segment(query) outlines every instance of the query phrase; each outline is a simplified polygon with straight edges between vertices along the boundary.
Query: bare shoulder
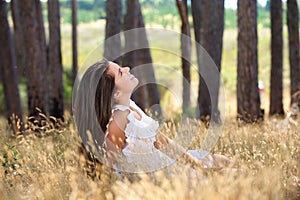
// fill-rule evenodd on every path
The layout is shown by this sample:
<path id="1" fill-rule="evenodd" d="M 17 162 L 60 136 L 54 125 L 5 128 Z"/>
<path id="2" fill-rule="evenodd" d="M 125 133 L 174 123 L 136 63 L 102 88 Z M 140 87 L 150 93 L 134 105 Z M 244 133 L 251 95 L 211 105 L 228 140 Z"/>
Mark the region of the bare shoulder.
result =
<path id="1" fill-rule="evenodd" d="M 125 145 L 126 141 L 126 137 L 124 132 L 126 125 L 128 122 L 127 117 L 129 113 L 129 111 L 124 111 L 118 110 L 113 113 L 113 120 L 109 122 L 108 128 L 108 132 L 107 139 L 108 139 L 118 148 L 119 148 L 123 149 Z"/>
<path id="2" fill-rule="evenodd" d="M 128 122 L 127 116 L 129 115 L 130 111 L 128 110 L 123 111 L 121 110 L 116 110 L 113 114 L 113 120 L 111 121 L 115 122 L 123 131 L 125 129 L 126 125 Z"/>

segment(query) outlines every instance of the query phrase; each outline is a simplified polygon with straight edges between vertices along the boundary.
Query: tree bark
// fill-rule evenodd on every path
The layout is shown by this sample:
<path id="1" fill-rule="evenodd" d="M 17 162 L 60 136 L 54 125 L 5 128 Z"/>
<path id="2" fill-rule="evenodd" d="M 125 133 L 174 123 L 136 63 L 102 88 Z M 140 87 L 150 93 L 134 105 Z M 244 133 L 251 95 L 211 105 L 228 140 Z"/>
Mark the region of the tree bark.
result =
<path id="1" fill-rule="evenodd" d="M 48 79 L 49 83 L 48 85 L 49 89 L 48 100 L 48 108 L 50 116 L 52 116 L 59 119 L 63 119 L 64 112 L 63 93 L 63 86 L 62 73 L 63 69 L 62 64 L 61 43 L 60 20 L 59 4 L 58 0 L 52 0 L 48 2 L 48 10 L 49 32 L 49 36 L 48 59 Z"/>
<path id="2" fill-rule="evenodd" d="M 138 42 L 136 39 L 138 34 L 138 30 L 133 30 L 138 27 L 138 13 L 139 13 L 137 8 L 138 4 L 137 0 L 127 0 L 126 3 L 126 13 L 124 17 L 124 22 L 123 26 L 125 42 L 125 47 L 124 49 L 125 53 L 122 57 L 122 65 L 130 67 L 132 69 L 137 66 L 137 61 L 138 57 L 137 52 L 138 46 Z M 133 97 L 137 104 L 144 110 L 147 106 L 147 92 L 145 86 L 140 86 L 133 95 Z M 140 73 L 134 73 L 135 75 L 139 80 L 143 78 Z M 130 32 L 126 32 L 129 31 L 130 29 Z"/>
<path id="3" fill-rule="evenodd" d="M 182 84 L 183 88 L 182 93 L 182 112 L 185 113 L 185 111 L 190 105 L 190 86 L 191 82 L 190 73 L 191 53 L 191 39 L 190 26 L 188 18 L 188 13 L 187 0 L 176 0 L 176 2 L 178 10 L 181 20 L 182 24 L 181 25 L 181 49 L 182 59 L 181 57 L 182 67 L 183 80 Z"/>
<path id="4" fill-rule="evenodd" d="M 148 99 L 147 97 L 148 105 L 146 108 L 151 112 L 153 116 L 161 116 L 160 97 L 157 86 L 156 81 L 153 64 L 150 50 L 149 43 L 147 37 L 144 20 L 139 0 L 137 1 L 138 5 L 137 7 L 138 11 L 138 28 L 140 28 L 140 30 L 138 36 L 138 40 L 140 44 L 143 48 L 138 50 L 138 66 L 143 66 L 142 74 L 143 76 L 144 81 L 146 81 L 146 90 L 148 94 Z"/>
<path id="5" fill-rule="evenodd" d="M 202 9 L 201 11 L 202 0 L 192 0 L 191 2 L 192 8 L 192 12 L 193 22 L 194 32 L 196 43 L 197 60 L 199 77 L 198 92 L 197 106 L 196 115 L 197 118 L 200 118 L 200 93 L 203 92 L 203 90 L 200 91 L 200 85 L 203 85 L 201 76 L 200 71 L 201 61 L 201 57 L 200 55 L 202 50 L 200 45 L 201 33 L 200 35 L 202 16 Z"/>
<path id="6" fill-rule="evenodd" d="M 20 23 L 20 12 L 18 0 L 11 0 L 10 6 L 11 6 L 12 15 L 14 30 L 14 44 L 15 48 L 16 60 L 17 70 L 19 77 L 25 76 L 26 71 L 24 57 L 22 53 L 24 50 L 24 42 L 21 24 Z"/>
<path id="7" fill-rule="evenodd" d="M 213 102 L 214 106 L 217 108 L 215 113 L 213 113 L 213 120 L 218 122 L 221 121 L 220 116 L 220 111 L 218 110 L 219 98 L 220 86 L 221 69 L 222 69 L 221 65 L 222 57 L 223 43 L 224 23 L 224 0 L 216 0 L 216 13 L 215 11 L 216 17 L 216 24 L 217 22 L 216 31 L 217 34 L 216 39 L 216 50 L 215 48 L 216 53 L 216 57 L 214 60 L 216 64 L 220 74 L 219 73 L 220 76 L 218 76 L 216 94 L 215 102 Z"/>
<path id="8" fill-rule="evenodd" d="M 203 40 L 206 41 L 206 42 L 205 46 L 209 49 L 208 53 L 212 58 L 217 68 L 219 73 L 218 76 L 215 76 L 216 87 L 212 91 L 212 102 L 214 109 L 211 114 L 211 117 L 214 122 L 218 122 L 219 123 L 221 121 L 220 116 L 220 112 L 218 109 L 219 97 L 220 77 L 221 69 L 222 51 L 223 43 L 224 21 L 224 0 L 215 0 L 210 4 L 214 4 L 209 6 L 207 5 L 209 9 L 204 8 L 203 15 L 204 13 L 203 19 L 209 19 L 207 25 L 206 25 L 202 28 L 208 30 L 204 32 Z M 213 12 L 213 18 L 209 17 Z M 209 28 L 212 23 L 212 30 Z M 212 44 L 207 43 L 207 42 L 208 40 Z M 211 45 L 211 49 L 207 46 Z M 210 9 L 211 13 L 207 11 Z"/>
<path id="9" fill-rule="evenodd" d="M 121 29 L 122 4 L 122 0 L 107 0 L 106 3 L 106 21 L 105 38 L 105 42 L 104 57 L 116 63 L 120 64 L 121 56 L 121 39 L 120 35 Z"/>
<path id="10" fill-rule="evenodd" d="M 215 45 L 216 44 L 214 39 L 216 34 L 215 29 L 215 24 L 210 22 L 209 18 L 214 18 L 212 13 L 213 13 L 214 8 L 213 1 L 202 1 L 201 4 L 201 12 L 202 18 L 201 16 L 200 33 L 200 44 L 207 52 L 212 58 L 212 59 L 215 58 L 215 53 L 213 49 Z M 212 107 L 211 97 L 206 83 L 204 79 L 202 73 L 201 75 L 200 73 L 199 89 L 199 93 L 198 98 L 200 119 L 203 121 L 209 121 L 211 118 L 211 105 Z M 200 67 L 209 67 L 206 59 L 202 57 L 202 59 L 200 59 Z M 200 72 L 201 73 L 201 69 Z"/>
<path id="11" fill-rule="evenodd" d="M 40 65 L 43 67 L 44 71 L 42 72 L 45 72 L 47 68 L 47 48 L 45 32 L 43 16 L 41 2 L 40 0 L 33 0 L 35 1 L 36 11 L 36 16 L 38 32 L 38 39 L 40 46 L 40 52 L 41 56 L 40 59 Z M 47 94 L 47 89 L 45 86 L 45 94 Z M 46 86 L 46 83 L 45 84 Z"/>
<path id="12" fill-rule="evenodd" d="M 216 8 L 216 12 L 214 12 L 216 16 L 216 45 L 215 49 L 216 53 L 216 57 L 214 60 L 220 72 L 221 72 L 222 51 L 223 47 L 223 42 L 224 24 L 224 0 L 215 0 Z"/>
<path id="13" fill-rule="evenodd" d="M 270 95 L 270 109 L 269 114 L 272 115 L 278 114 L 279 115 L 284 115 L 283 104 L 283 98 L 282 94 L 283 90 L 283 48 L 282 25 L 282 0 L 271 0 L 270 4 L 271 12 L 271 72 Z"/>
<path id="14" fill-rule="evenodd" d="M 298 17 L 299 17 L 297 1 L 295 0 L 288 0 L 287 3 L 287 21 L 288 29 L 289 47 L 289 51 L 290 73 L 290 79 L 291 83 L 290 87 L 291 99 L 291 105 L 296 104 L 297 104 L 297 102 L 293 102 L 297 99 L 292 97 L 300 91 L 300 66 L 299 59 L 300 61 L 299 54 L 299 30 Z"/>
<path id="15" fill-rule="evenodd" d="M 201 17 L 201 6 L 202 0 L 192 0 L 191 2 L 192 8 L 193 24 L 194 28 L 195 38 L 196 42 L 200 44 L 200 31 L 202 18 Z M 200 49 L 198 47 L 200 46 L 197 46 L 197 56 L 198 66 L 199 64 L 198 58 Z"/>
<path id="16" fill-rule="evenodd" d="M 78 61 L 77 38 L 77 0 L 72 0 L 72 65 L 72 77 L 73 83 L 74 85 L 74 81 L 75 82 L 78 70 Z"/>
<path id="17" fill-rule="evenodd" d="M 123 66 L 129 66 L 133 68 L 137 67 L 133 71 L 141 83 L 138 85 L 138 89 L 134 92 L 133 97 L 136 103 L 143 109 L 149 109 L 154 114 L 161 115 L 161 110 L 159 102 L 159 95 L 156 83 L 148 41 L 143 18 L 140 5 L 138 0 L 127 0 L 126 3 L 127 11 L 124 20 L 125 42 L 125 52 L 129 52 L 123 56 Z M 130 32 L 125 32 L 130 29 Z"/>
<path id="18" fill-rule="evenodd" d="M 15 133 L 16 132 L 23 129 L 23 120 L 22 118 L 23 112 L 18 88 L 15 56 L 12 41 L 12 36 L 10 30 L 9 24 L 7 18 L 7 13 L 6 2 L 1 0 L 0 3 L 0 43 L 2 44 L 0 50 L 0 57 L 1 63 L 0 68 L 0 72 L 3 83 L 4 92 L 6 108 L 7 108 L 7 113 L 6 113 L 8 121 Z"/>
<path id="19" fill-rule="evenodd" d="M 24 50 L 23 55 L 25 59 L 25 63 L 27 83 L 28 106 L 29 116 L 32 116 L 40 120 L 39 112 L 45 113 L 46 102 L 45 99 L 45 73 L 46 69 L 45 62 L 46 58 L 43 58 L 46 54 L 42 48 L 41 39 L 41 26 L 38 21 L 42 22 L 36 18 L 40 17 L 37 10 L 38 5 L 36 0 L 33 5 L 31 0 L 23 0 L 18 2 L 20 6 L 21 16 L 20 21 L 21 21 L 24 43 Z"/>
<path id="20" fill-rule="evenodd" d="M 258 69 L 257 46 L 257 14 L 256 1 L 250 0 L 239 0 L 238 3 L 238 67 L 237 94 L 238 118 L 246 122 L 250 123 L 255 122 L 263 118 L 263 114 L 260 108 L 260 102 L 258 86 Z"/>
<path id="21" fill-rule="evenodd" d="M 192 2 L 193 18 L 195 30 L 195 36 L 196 40 L 207 52 L 214 62 L 218 70 L 218 74 L 210 78 L 215 78 L 214 82 L 214 86 L 209 92 L 207 84 L 209 80 L 204 80 L 203 74 L 200 74 L 199 88 L 198 93 L 198 107 L 197 116 L 203 121 L 207 122 L 211 119 L 215 122 L 220 122 L 220 113 L 218 109 L 219 88 L 220 82 L 221 59 L 222 57 L 222 43 L 224 27 L 224 0 L 202 1 L 197 1 L 193 0 Z M 197 48 L 197 53 L 198 65 L 200 73 L 204 73 L 204 71 L 210 70 L 204 68 L 215 67 L 213 63 L 205 55 L 201 49 Z M 212 107 L 215 108 L 212 112 Z"/>

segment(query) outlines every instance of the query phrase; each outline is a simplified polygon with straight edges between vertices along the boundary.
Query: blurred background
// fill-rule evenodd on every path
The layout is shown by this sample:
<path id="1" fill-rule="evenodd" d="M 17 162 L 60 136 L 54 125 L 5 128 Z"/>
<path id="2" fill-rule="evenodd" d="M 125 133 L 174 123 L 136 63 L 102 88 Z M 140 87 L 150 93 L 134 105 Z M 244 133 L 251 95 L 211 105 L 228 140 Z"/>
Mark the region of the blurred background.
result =
<path id="1" fill-rule="evenodd" d="M 60 118 L 65 110 L 70 110 L 74 76 L 91 51 L 103 44 L 105 39 L 123 30 L 134 28 L 134 22 L 129 13 L 141 12 L 143 27 L 150 28 L 158 28 L 171 30 L 184 34 L 184 25 L 192 40 L 199 42 L 212 57 L 221 72 L 221 80 L 225 89 L 227 114 L 234 116 L 242 114 L 237 110 L 238 60 L 238 30 L 248 30 L 238 25 L 238 18 L 254 5 L 255 9 L 253 17 L 256 21 L 253 25 L 257 32 L 257 42 L 253 34 L 254 42 L 248 38 L 248 42 L 258 47 L 253 51 L 258 55 L 254 59 L 254 68 L 258 70 L 250 81 L 255 83 L 254 88 L 259 94 L 260 99 L 254 98 L 257 105 L 263 112 L 273 114 L 283 114 L 289 110 L 291 101 L 289 47 L 287 19 L 288 10 L 287 1 L 274 1 L 274 5 L 278 2 L 280 12 L 274 14 L 279 21 L 279 29 L 274 34 L 283 36 L 278 39 L 280 45 L 276 47 L 273 56 L 281 59 L 272 66 L 279 69 L 274 87 L 279 87 L 279 95 L 272 98 L 277 100 L 280 108 L 270 109 L 272 55 L 271 46 L 272 39 L 271 24 L 271 0 L 259 0 L 252 5 L 246 2 L 244 6 L 240 3 L 240 15 L 238 11 L 238 2 L 234 0 L 219 1 L 207 3 L 200 1 L 147 0 L 133 1 L 103 1 L 99 0 L 59 1 L 32 1 L 31 5 L 25 1 L 1 1 L 6 10 L 9 30 L 2 27 L 4 32 L 8 30 L 11 34 L 12 41 L 10 45 L 14 52 L 11 58 L 16 70 L 16 79 L 22 112 L 30 116 L 37 116 L 35 108 L 39 107 L 43 113 Z M 197 60 L 197 52 L 193 42 L 189 52 L 191 57 L 189 62 L 196 67 L 185 66 L 191 69 L 182 76 L 190 81 L 191 89 L 197 96 L 185 98 L 191 94 L 183 94 L 179 101 L 175 101 L 171 94 L 164 88 L 154 88 L 158 93 L 156 100 L 146 100 L 147 104 L 141 104 L 153 94 L 136 101 L 144 109 L 149 108 L 153 102 L 160 103 L 163 109 L 167 109 L 179 115 L 185 113 L 189 116 L 195 117 L 210 116 L 210 110 L 211 102 L 201 102 L 201 94 L 197 92 L 200 86 L 197 68 L 200 64 Z M 160 34 L 151 34 L 146 35 L 151 46 L 162 46 L 184 52 L 180 39 L 176 36 L 161 32 Z M 172 69 L 179 71 L 184 70 L 184 64 L 180 57 L 166 56 L 161 56 L 161 52 L 150 48 L 150 57 L 154 63 L 163 64 Z M 170 87 L 182 88 L 186 87 L 174 77 L 168 75 L 169 71 L 164 67 L 153 65 L 153 69 L 156 80 Z M 9 98 L 5 101 L 5 85 L 0 84 L 0 112 L 2 116 L 10 115 L 8 102 L 12 102 Z M 254 118 L 261 118 L 261 111 L 255 111 Z M 122 38 L 120 48 L 124 48 L 127 39 Z M 37 42 L 41 43 L 39 47 L 28 50 Z M 47 85 L 39 88 L 34 87 L 43 83 Z M 22 46 L 22 38 L 29 42 Z M 30 26 L 37 26 L 39 28 L 30 30 Z M 214 20 L 220 15 L 220 23 Z M 151 44 L 153 40 L 162 44 Z M 10 48 L 4 49 L 1 43 L 1 48 L 7 52 Z M 197 111 L 197 105 L 204 108 Z M 278 7 L 273 7 L 274 11 L 278 11 Z M 201 32 L 195 33 L 195 27 Z M 40 53 L 41 55 L 34 54 L 35 50 Z M 124 64 L 126 61 L 116 61 Z M 298 13 L 292 17 L 299 17 Z M 37 19 L 35 24 L 31 20 Z M 209 50 L 208 46 L 215 46 Z M 188 25 L 184 24 L 186 18 Z M 218 41 L 214 45 L 212 41 Z M 2 59 L 6 57 L 4 52 Z M 215 58 L 212 54 L 218 54 Z M 6 80 L 2 77 L 2 83 Z M 41 32 L 34 36 L 36 32 Z M 214 35 L 210 39 L 209 35 Z M 213 24 L 217 24 L 216 28 Z M 252 99 L 248 97 L 244 99 Z"/>

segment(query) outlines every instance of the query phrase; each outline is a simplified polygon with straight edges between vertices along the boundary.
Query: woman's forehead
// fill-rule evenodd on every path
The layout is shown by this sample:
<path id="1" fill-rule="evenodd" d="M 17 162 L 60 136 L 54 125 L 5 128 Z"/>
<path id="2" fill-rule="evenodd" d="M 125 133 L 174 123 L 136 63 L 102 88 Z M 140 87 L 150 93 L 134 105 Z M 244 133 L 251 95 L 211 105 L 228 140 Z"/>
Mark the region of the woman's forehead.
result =
<path id="1" fill-rule="evenodd" d="M 114 76 L 118 73 L 120 66 L 117 64 L 113 62 L 109 62 L 108 70 L 107 73 Z"/>

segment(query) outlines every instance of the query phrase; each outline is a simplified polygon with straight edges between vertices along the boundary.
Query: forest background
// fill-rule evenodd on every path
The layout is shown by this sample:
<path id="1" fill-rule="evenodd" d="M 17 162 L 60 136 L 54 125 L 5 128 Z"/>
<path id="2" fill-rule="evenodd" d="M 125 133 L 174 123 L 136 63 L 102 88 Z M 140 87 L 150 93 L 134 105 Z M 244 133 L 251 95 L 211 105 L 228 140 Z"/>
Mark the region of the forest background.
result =
<path id="1" fill-rule="evenodd" d="M 77 19 L 78 17 L 78 59 L 79 67 L 86 59 L 89 53 L 103 43 L 105 35 L 105 19 L 106 15 L 105 10 L 105 1 L 90 0 L 78 1 Z M 237 57 L 237 10 L 234 8 L 225 8 L 222 62 L 221 76 L 226 92 L 228 114 L 236 114 L 236 103 Z M 266 5 L 261 5 L 259 0 L 257 5 L 258 51 L 258 61 L 260 86 L 264 88 L 264 94 L 261 100 L 261 107 L 267 110 L 269 107 L 270 77 L 271 55 L 270 44 L 271 38 L 270 23 L 270 1 L 260 1 Z M 60 1 L 62 58 L 63 68 L 64 103 L 66 108 L 70 108 L 72 95 L 72 29 L 71 25 L 72 19 L 71 1 Z M 155 28 L 163 28 L 176 31 L 180 34 L 180 26 L 181 22 L 176 3 L 172 0 L 153 0 L 149 1 L 145 0 L 140 1 L 146 27 Z M 283 4 L 283 78 L 284 110 L 288 112 L 290 99 L 289 90 L 289 73 L 288 48 L 286 18 L 286 4 Z M 152 51 L 151 53 L 154 63 L 166 63 L 170 68 L 181 71 L 180 57 L 175 58 L 171 56 L 161 57 L 160 52 Z M 156 78 L 167 85 L 175 85 L 179 82 L 167 76 L 168 72 L 163 69 L 155 68 L 155 74 Z M 173 41 L 168 43 L 170 49 L 180 49 L 180 39 L 175 36 L 171 39 L 169 33 L 165 35 L 155 35 L 162 38 L 152 40 L 163 42 L 168 40 Z M 160 91 L 162 99 L 162 107 L 166 109 L 171 108 L 175 108 L 174 112 L 178 112 L 179 105 L 174 105 L 175 102 L 170 102 L 170 96 L 162 94 L 165 91 Z M 26 80 L 21 78 L 21 83 L 19 86 L 22 105 L 25 111 L 27 106 L 26 87 Z M 46 38 L 49 37 L 47 21 L 47 1 L 42 1 L 43 14 L 45 25 Z M 4 99 L 3 86 L 1 83 L 0 88 L 0 113 L 5 113 L 5 106 Z M 198 81 L 198 77 L 197 73 L 191 73 L 192 83 L 196 91 Z M 192 63 L 196 63 L 196 51 L 194 46 L 192 52 Z M 189 10 L 189 16 L 192 28 L 191 6 L 188 2 Z M 123 15 L 125 12 L 125 1 L 123 1 Z M 10 22 L 12 23 L 11 12 L 9 11 Z M 191 31 L 193 39 L 194 31 Z M 163 44 L 152 44 L 155 45 L 165 45 Z M 167 104 L 170 107 L 166 108 Z M 181 87 L 179 85 L 174 87 Z M 225 6 L 227 5 L 225 0 Z"/>

